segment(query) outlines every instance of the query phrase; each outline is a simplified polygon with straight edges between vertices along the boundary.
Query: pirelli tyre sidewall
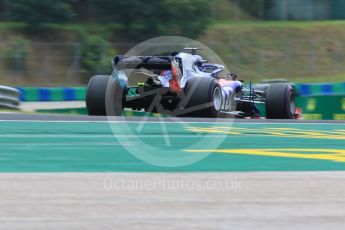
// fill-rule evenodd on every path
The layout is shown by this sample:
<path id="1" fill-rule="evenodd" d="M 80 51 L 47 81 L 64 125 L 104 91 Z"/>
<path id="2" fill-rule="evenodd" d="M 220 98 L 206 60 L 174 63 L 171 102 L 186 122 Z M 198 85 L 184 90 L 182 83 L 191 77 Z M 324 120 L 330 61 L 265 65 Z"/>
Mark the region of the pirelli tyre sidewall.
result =
<path id="1" fill-rule="evenodd" d="M 100 116 L 106 116 L 106 111 L 105 100 L 106 90 L 109 79 L 109 75 L 97 75 L 92 77 L 89 81 L 87 88 L 86 97 L 86 105 L 87 111 L 89 115 Z"/>
<path id="2" fill-rule="evenodd" d="M 181 104 L 184 110 L 182 116 L 197 117 L 218 117 L 222 104 L 222 93 L 220 85 L 216 81 L 215 79 L 207 77 L 194 77 L 187 81 L 183 90 L 183 95 L 181 100 Z"/>
<path id="3" fill-rule="evenodd" d="M 88 115 L 99 116 L 119 116 L 122 114 L 124 102 L 123 99 L 125 99 L 124 95 L 124 91 L 119 85 L 117 81 L 112 78 L 108 75 L 96 75 L 91 78 L 89 82 L 87 87 L 86 98 L 86 106 Z"/>
<path id="4" fill-rule="evenodd" d="M 288 83 L 274 83 L 269 85 L 266 92 L 266 118 L 271 119 L 295 119 L 295 100 L 296 92 L 292 84 Z"/>

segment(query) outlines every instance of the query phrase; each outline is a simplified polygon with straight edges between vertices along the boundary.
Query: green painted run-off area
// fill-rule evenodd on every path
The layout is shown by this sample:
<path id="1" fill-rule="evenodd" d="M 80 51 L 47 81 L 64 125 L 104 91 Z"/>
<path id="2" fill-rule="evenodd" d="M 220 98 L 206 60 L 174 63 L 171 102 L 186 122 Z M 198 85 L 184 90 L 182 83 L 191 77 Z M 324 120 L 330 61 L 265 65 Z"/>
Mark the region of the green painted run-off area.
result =
<path id="1" fill-rule="evenodd" d="M 85 122 L 27 122 L 1 121 L 0 172 L 130 172 L 201 171 L 260 171 L 345 170 L 345 124 L 283 124 L 219 123 L 141 123 L 136 122 L 128 123 Z M 204 149 L 217 149 L 217 153 L 213 153 L 196 163 L 186 166 L 173 168 L 169 167 L 154 166 L 138 159 L 130 151 L 144 158 L 159 160 L 165 164 L 173 164 L 182 160 L 186 162 L 194 157 L 202 156 Z"/>

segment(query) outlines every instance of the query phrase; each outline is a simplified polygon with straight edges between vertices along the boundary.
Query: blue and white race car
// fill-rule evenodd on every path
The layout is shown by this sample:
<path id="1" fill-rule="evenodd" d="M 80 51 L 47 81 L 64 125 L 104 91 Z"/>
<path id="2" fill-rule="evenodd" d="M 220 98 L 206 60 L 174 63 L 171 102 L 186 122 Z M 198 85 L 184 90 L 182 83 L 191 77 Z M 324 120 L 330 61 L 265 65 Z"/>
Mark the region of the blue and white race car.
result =
<path id="1" fill-rule="evenodd" d="M 86 102 L 88 114 L 99 116 L 120 116 L 125 108 L 139 111 L 143 111 L 183 117 L 216 117 L 223 116 L 246 117 L 264 117 L 274 119 L 295 119 L 300 115 L 296 113 L 295 102 L 296 93 L 293 84 L 286 82 L 279 82 L 271 84 L 266 84 L 263 90 L 258 90 L 239 81 L 235 74 L 224 74 L 224 65 L 208 63 L 200 56 L 196 54 L 196 48 L 185 48 L 193 52 L 175 52 L 168 56 L 116 56 L 113 60 L 113 70 L 111 75 L 96 75 L 90 79 L 87 89 Z M 126 74 L 127 69 L 135 70 L 145 76 L 146 81 L 135 86 L 128 86 L 128 78 Z M 257 108 L 257 104 L 265 104 L 265 114 Z M 143 68 L 146 72 L 141 71 Z"/>

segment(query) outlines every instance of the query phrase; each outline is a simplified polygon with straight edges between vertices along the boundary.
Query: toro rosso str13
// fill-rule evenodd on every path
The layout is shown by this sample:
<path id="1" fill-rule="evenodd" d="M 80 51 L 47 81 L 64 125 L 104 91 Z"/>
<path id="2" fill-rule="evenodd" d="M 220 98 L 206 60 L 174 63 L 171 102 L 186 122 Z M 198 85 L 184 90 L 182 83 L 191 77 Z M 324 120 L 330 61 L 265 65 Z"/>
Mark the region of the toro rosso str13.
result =
<path id="1" fill-rule="evenodd" d="M 166 56 L 117 56 L 112 60 L 113 68 L 111 75 L 96 75 L 91 78 L 87 88 L 86 103 L 88 115 L 105 116 L 120 116 L 124 109 L 129 109 L 183 117 L 218 117 L 224 115 L 238 117 L 255 117 L 264 116 L 271 119 L 293 119 L 299 116 L 295 107 L 295 100 L 296 92 L 293 85 L 287 82 L 279 82 L 260 84 L 255 87 L 249 86 L 238 80 L 236 74 L 224 74 L 224 65 L 209 63 L 196 53 L 197 48 L 185 48 L 190 52 L 176 52 Z M 134 87 L 129 87 L 126 70 L 132 70 L 145 77 L 145 81 Z M 259 110 L 257 104 L 264 104 L 265 114 Z"/>

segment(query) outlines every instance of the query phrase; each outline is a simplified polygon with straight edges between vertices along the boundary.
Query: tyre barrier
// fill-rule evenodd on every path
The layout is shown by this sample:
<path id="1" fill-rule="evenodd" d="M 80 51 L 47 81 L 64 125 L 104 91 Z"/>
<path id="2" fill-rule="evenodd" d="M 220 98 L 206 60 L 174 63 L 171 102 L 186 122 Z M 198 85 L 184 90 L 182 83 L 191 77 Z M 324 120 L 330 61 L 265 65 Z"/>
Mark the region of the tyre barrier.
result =
<path id="1" fill-rule="evenodd" d="M 305 96 L 301 96 L 296 98 L 296 105 L 301 108 L 302 108 L 303 112 L 303 118 L 307 120 L 345 120 L 345 94 L 343 95 L 327 95 Z"/>
<path id="2" fill-rule="evenodd" d="M 24 102 L 37 102 L 58 101 L 85 101 L 86 89 L 85 87 L 19 87 L 17 88 L 20 92 L 20 100 Z"/>
<path id="3" fill-rule="evenodd" d="M 0 85 L 0 108 L 3 109 L 19 109 L 20 99 L 20 94 L 19 90 L 16 89 L 11 87 Z"/>
<path id="4" fill-rule="evenodd" d="M 295 84 L 296 89 L 298 92 L 300 96 L 319 96 L 340 95 L 345 95 L 345 82 L 340 82 L 342 83 L 303 83 Z"/>

